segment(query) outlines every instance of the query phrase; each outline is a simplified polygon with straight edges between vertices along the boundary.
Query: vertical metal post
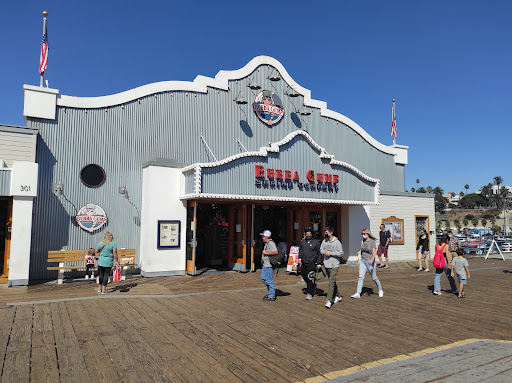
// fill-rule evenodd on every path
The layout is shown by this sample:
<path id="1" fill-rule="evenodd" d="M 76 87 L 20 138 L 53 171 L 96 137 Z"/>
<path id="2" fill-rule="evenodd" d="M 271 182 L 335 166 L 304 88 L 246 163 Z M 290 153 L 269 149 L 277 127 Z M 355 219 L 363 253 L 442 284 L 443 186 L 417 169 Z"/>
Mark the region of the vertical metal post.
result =
<path id="1" fill-rule="evenodd" d="M 46 28 L 47 20 L 46 16 L 49 14 L 45 11 L 43 13 L 43 37 L 46 32 Z M 44 81 L 44 73 L 43 71 L 40 75 L 40 87 L 43 87 Z"/>

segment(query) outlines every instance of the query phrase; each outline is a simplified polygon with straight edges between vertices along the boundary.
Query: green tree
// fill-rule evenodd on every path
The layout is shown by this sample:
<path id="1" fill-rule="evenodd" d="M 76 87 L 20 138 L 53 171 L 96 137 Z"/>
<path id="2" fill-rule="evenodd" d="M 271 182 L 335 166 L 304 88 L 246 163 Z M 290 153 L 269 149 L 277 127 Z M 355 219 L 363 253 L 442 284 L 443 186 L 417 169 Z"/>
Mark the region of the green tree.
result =
<path id="1" fill-rule="evenodd" d="M 466 229 L 469 223 L 469 220 L 466 218 L 464 218 L 463 223 L 463 224 Z"/>
<path id="2" fill-rule="evenodd" d="M 497 176 L 495 177 L 494 178 L 495 184 L 499 187 L 503 182 L 503 178 L 501 176 Z"/>
<path id="3" fill-rule="evenodd" d="M 419 179 L 416 179 L 416 182 L 419 186 L 420 180 Z"/>
<path id="4" fill-rule="evenodd" d="M 448 199 L 440 194 L 435 194 L 434 198 L 435 206 L 435 211 L 441 212 L 445 210 L 446 206 L 448 203 Z"/>
<path id="5" fill-rule="evenodd" d="M 420 187 L 415 191 L 418 193 L 427 193 L 427 191 L 424 187 Z"/>
<path id="6" fill-rule="evenodd" d="M 492 217 L 489 219 L 491 226 L 495 226 L 496 222 L 496 221 L 495 217 Z"/>
<path id="7" fill-rule="evenodd" d="M 473 218 L 471 221 L 474 227 L 476 228 L 478 225 L 478 220 L 477 218 Z"/>
<path id="8" fill-rule="evenodd" d="M 412 186 L 410 190 L 412 191 L 410 192 L 414 192 L 417 190 L 413 187 Z"/>
<path id="9" fill-rule="evenodd" d="M 485 219 L 481 219 L 481 223 L 484 228 L 485 228 L 487 224 L 487 220 Z"/>
<path id="10" fill-rule="evenodd" d="M 496 225 L 492 225 L 491 229 L 493 232 L 493 233 L 497 234 L 495 233 L 499 232 L 499 227 Z"/>
<path id="11" fill-rule="evenodd" d="M 428 193 L 432 193 L 433 189 L 431 186 L 427 186 L 426 190 L 427 190 Z"/>
<path id="12" fill-rule="evenodd" d="M 470 193 L 472 194 L 467 194 L 463 197 L 462 197 L 460 201 L 460 205 L 465 208 L 474 208 L 483 204 L 483 197 L 475 193 Z"/>
<path id="13" fill-rule="evenodd" d="M 459 194 L 459 195 L 461 199 L 464 195 L 464 192 L 461 191 Z"/>
<path id="14" fill-rule="evenodd" d="M 469 188 L 469 186 L 467 183 L 464 187 L 466 190 L 466 195 Z"/>
<path id="15" fill-rule="evenodd" d="M 450 231 L 451 229 L 450 221 L 448 220 L 444 222 L 445 224 L 445 229 L 446 231 Z"/>
<path id="16" fill-rule="evenodd" d="M 437 188 L 436 186 L 433 190 L 433 193 L 436 195 L 442 195 L 444 193 L 443 189 L 437 186 Z"/>
<path id="17" fill-rule="evenodd" d="M 462 228 L 462 224 L 461 226 L 460 222 L 456 222 L 458 223 L 455 223 L 455 225 L 457 229 L 457 230 L 460 234 Z"/>

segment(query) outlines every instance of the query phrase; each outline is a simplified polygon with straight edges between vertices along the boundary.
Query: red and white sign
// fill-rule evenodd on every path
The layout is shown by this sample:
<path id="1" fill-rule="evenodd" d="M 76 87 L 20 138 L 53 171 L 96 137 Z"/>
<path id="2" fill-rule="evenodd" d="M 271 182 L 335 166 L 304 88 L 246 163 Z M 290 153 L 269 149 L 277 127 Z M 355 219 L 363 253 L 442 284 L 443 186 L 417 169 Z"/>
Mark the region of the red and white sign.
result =
<path id="1" fill-rule="evenodd" d="M 310 190 L 314 189 L 318 191 L 330 191 L 337 192 L 339 188 L 339 176 L 335 174 L 315 173 L 314 169 L 306 171 L 306 181 L 302 183 L 298 171 L 294 171 L 268 168 L 266 169 L 261 165 L 255 165 L 255 170 L 256 186 L 280 186 L 281 188 L 285 188 L 293 183 L 297 185 L 300 190 Z"/>
<path id="2" fill-rule="evenodd" d="M 291 246 L 290 249 L 289 256 L 288 254 L 287 272 L 297 272 L 298 268 L 299 260 L 298 255 L 299 251 L 299 247 L 297 246 Z"/>
<path id="3" fill-rule="evenodd" d="M 285 112 L 281 101 L 279 97 L 274 93 L 268 90 L 264 90 L 255 97 L 253 104 L 253 109 L 255 113 L 261 121 L 270 126 L 277 124 L 281 119 L 284 115 Z"/>
<path id="4" fill-rule="evenodd" d="M 76 217 L 76 221 L 79 226 L 83 229 L 89 232 L 93 232 L 99 229 L 104 226 L 107 221 L 107 217 L 105 212 L 103 208 L 97 205 L 93 204 L 87 204 L 78 210 Z"/>

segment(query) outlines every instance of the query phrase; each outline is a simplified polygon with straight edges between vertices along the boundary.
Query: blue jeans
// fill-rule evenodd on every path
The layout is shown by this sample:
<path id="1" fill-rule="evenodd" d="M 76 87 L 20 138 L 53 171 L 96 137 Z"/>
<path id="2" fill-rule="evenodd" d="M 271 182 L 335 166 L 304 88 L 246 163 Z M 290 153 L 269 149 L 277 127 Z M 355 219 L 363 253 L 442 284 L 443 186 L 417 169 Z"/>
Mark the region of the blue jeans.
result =
<path id="1" fill-rule="evenodd" d="M 369 260 L 362 259 L 360 260 L 359 271 L 359 277 L 357 287 L 357 293 L 361 293 L 362 291 L 363 284 L 366 271 L 368 271 L 372 277 L 373 280 L 376 284 L 379 291 L 383 289 L 382 288 L 380 281 L 377 276 L 376 273 L 375 261 L 371 264 L 370 265 Z"/>
<path id="2" fill-rule="evenodd" d="M 265 284 L 267 285 L 268 293 L 269 298 L 275 298 L 275 290 L 273 276 L 273 268 L 271 267 L 262 267 L 261 277 L 261 281 Z"/>
<path id="3" fill-rule="evenodd" d="M 448 264 L 446 260 L 445 261 L 445 265 L 444 269 L 442 268 L 436 268 L 436 270 L 434 282 L 434 291 L 436 291 L 440 292 L 441 288 L 440 283 L 441 275 L 444 271 L 446 274 L 451 287 L 452 292 L 457 292 L 458 290 L 454 279 L 451 275 L 451 270 L 448 266 Z"/>

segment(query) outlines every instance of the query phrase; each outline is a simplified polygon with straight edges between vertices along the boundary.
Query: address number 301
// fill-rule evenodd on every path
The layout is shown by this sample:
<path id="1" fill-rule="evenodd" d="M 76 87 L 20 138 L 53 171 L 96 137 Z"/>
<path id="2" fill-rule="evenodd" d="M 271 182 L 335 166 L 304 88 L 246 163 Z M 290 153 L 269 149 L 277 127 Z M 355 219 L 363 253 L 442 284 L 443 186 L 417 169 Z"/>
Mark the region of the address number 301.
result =
<path id="1" fill-rule="evenodd" d="M 31 191 L 31 186 L 29 185 L 20 185 L 20 191 L 23 192 L 27 192 Z"/>

